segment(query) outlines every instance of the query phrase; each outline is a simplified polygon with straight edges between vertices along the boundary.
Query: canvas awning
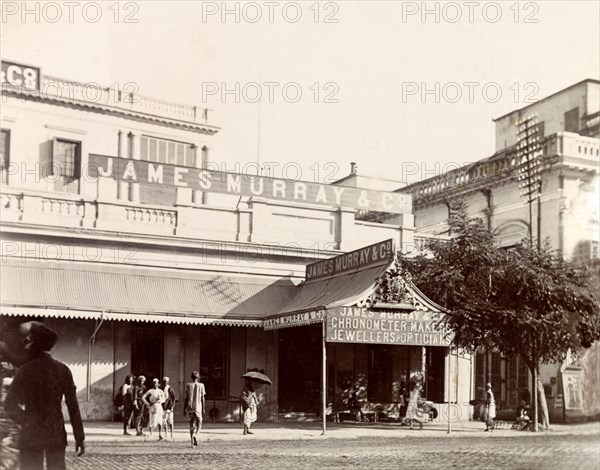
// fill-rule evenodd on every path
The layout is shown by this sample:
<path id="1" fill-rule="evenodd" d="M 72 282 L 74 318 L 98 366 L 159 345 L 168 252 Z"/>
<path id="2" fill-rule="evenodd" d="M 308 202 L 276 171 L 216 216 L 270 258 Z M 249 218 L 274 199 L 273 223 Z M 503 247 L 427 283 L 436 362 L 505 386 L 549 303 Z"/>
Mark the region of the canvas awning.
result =
<path id="1" fill-rule="evenodd" d="M 11 315 L 33 315 L 75 318 L 200 324 L 209 323 L 229 325 L 262 326 L 263 319 L 280 311 L 294 296 L 297 286 L 291 279 L 285 278 L 204 272 L 94 264 L 56 263 L 52 264 L 14 263 L 3 264 L 0 282 L 2 294 L 0 313 Z"/>

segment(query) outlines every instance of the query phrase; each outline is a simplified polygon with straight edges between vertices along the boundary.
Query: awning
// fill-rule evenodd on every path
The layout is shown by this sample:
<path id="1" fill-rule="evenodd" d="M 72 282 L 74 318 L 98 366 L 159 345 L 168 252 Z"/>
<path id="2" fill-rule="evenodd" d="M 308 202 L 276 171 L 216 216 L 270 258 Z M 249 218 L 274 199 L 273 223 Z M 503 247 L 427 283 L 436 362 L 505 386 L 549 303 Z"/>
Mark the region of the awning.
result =
<path id="1" fill-rule="evenodd" d="M 390 263 L 387 261 L 381 264 L 364 269 L 338 275 L 330 278 L 309 281 L 300 285 L 294 298 L 279 311 L 279 315 L 287 315 L 300 312 L 313 311 L 347 305 L 351 305 L 369 295 L 373 290 L 377 278 L 383 275 Z"/>
<path id="2" fill-rule="evenodd" d="M 179 323 L 213 323 L 229 325 L 262 326 L 263 319 L 280 311 L 294 296 L 297 286 L 288 278 L 189 271 L 106 265 L 100 264 L 56 263 L 51 265 L 47 263 L 13 263 L 2 265 L 0 284 L 2 295 L 0 312 L 9 315 L 34 315 L 115 320 Z"/>

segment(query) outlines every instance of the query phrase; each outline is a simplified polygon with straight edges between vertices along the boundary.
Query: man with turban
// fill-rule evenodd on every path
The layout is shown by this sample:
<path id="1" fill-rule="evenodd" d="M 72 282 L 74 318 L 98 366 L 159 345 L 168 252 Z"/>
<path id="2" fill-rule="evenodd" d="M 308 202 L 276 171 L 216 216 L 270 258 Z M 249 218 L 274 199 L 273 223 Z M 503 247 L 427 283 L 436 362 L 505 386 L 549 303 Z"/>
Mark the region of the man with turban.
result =
<path id="1" fill-rule="evenodd" d="M 65 469 L 65 451 L 67 444 L 67 437 L 61 407 L 62 399 L 64 395 L 74 433 L 76 450 L 79 457 L 85 452 L 84 431 L 76 395 L 76 389 L 70 369 L 64 364 L 53 358 L 49 352 L 58 339 L 58 333 L 40 322 L 32 321 L 21 325 L 20 329 L 23 336 L 28 360 L 20 366 L 9 389 L 5 404 L 8 415 L 21 426 L 21 430 L 18 443 L 20 467 L 24 469 L 43 469 L 45 457 L 47 469 Z"/>

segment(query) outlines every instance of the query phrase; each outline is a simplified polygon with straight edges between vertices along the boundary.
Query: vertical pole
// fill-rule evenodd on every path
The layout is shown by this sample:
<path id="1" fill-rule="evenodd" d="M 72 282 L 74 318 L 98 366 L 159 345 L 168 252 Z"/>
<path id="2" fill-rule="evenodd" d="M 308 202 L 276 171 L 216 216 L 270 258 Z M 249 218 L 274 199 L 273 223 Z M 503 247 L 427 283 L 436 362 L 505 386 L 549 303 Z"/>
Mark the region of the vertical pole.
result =
<path id="1" fill-rule="evenodd" d="M 448 397 L 447 420 L 448 418 L 447 427 L 447 433 L 450 434 L 451 432 L 450 406 L 451 404 L 451 369 L 452 349 L 449 345 L 448 356 L 448 373 L 447 371 L 448 376 L 447 385 Z"/>
<path id="2" fill-rule="evenodd" d="M 539 185 L 539 191 L 537 197 L 537 248 L 540 249 L 541 247 L 541 217 L 542 219 L 541 210 L 541 186 L 542 184 L 540 180 Z"/>
<path id="3" fill-rule="evenodd" d="M 322 424 L 323 428 L 322 435 L 325 435 L 326 431 L 327 393 L 327 368 L 326 337 L 326 316 L 324 316 L 322 323 Z"/>
<path id="4" fill-rule="evenodd" d="M 528 203 L 529 209 L 529 231 L 528 229 L 529 235 L 529 244 L 531 248 L 533 245 L 533 238 L 532 225 L 533 221 L 532 208 L 532 201 L 530 198 Z"/>

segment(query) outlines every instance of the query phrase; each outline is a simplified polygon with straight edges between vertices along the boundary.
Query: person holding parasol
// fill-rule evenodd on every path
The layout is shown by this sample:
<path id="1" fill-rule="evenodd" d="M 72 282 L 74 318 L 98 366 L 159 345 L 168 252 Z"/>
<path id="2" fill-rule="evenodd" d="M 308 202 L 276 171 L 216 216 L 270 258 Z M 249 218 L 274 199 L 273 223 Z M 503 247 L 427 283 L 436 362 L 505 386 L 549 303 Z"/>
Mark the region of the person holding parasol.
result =
<path id="1" fill-rule="evenodd" d="M 258 398 L 256 393 L 256 389 L 265 384 L 271 385 L 272 383 L 270 379 L 265 375 L 259 372 L 251 371 L 243 375 L 245 382 L 241 395 L 241 402 L 243 413 L 244 428 L 242 433 L 245 435 L 254 433 L 250 431 L 252 423 L 256 421 L 257 419 Z"/>

